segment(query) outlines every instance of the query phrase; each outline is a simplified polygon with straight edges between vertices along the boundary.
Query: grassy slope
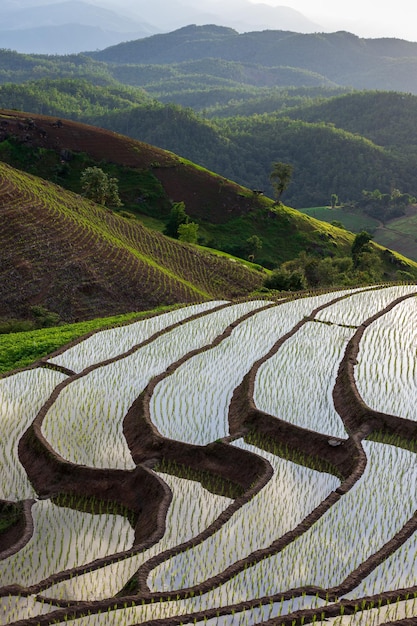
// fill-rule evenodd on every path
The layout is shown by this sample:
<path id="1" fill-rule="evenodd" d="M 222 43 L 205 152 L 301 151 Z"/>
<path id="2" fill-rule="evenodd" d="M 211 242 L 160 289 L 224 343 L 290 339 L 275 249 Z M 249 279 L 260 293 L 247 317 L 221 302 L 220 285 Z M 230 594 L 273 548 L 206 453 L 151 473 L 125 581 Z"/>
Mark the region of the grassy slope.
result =
<path id="1" fill-rule="evenodd" d="M 59 313 L 63 320 L 72 321 L 136 310 L 144 310 L 163 304 L 245 295 L 260 286 L 263 276 L 237 263 L 163 237 L 159 232 L 146 229 L 135 219 L 126 219 L 52 185 L 2 165 L 1 204 L 2 228 L 0 302 L 0 316 L 27 317 L 34 306 L 39 304 Z M 172 201 L 184 201 L 189 215 L 199 222 L 208 245 L 242 256 L 246 240 L 255 233 L 262 238 L 263 248 L 254 261 L 277 264 L 293 258 L 303 251 L 320 258 L 327 256 L 343 257 L 349 255 L 353 239 L 352 234 L 316 220 L 272 201 L 173 154 L 111 132 L 74 122 L 16 112 L 4 111 L 0 113 L 0 127 L 3 140 L 1 157 L 46 178 L 56 179 L 61 170 L 66 170 L 58 179 L 76 190 L 82 168 L 95 163 L 119 178 L 125 208 L 138 213 L 142 210 L 153 218 L 166 219 Z M 395 278 L 396 270 L 404 265 L 391 262 L 387 267 L 384 279 Z"/>
<path id="2" fill-rule="evenodd" d="M 413 207 L 406 216 L 392 220 L 376 230 L 374 240 L 384 246 L 397 250 L 402 254 L 417 262 L 417 216 L 416 211 L 417 207 Z"/>
<path id="3" fill-rule="evenodd" d="M 351 211 L 347 209 L 335 207 L 334 208 L 328 207 L 312 207 L 299 210 L 304 214 L 325 222 L 331 223 L 335 221 L 342 223 L 345 228 L 355 233 L 365 230 L 371 233 L 377 229 L 379 222 L 375 219 L 359 212 Z"/>
<path id="4" fill-rule="evenodd" d="M 108 131 L 66 120 L 59 126 L 54 118 L 31 115 L 31 123 L 27 120 L 28 114 L 4 110 L 0 115 L 0 123 L 5 141 L 0 145 L 0 158 L 12 164 L 79 191 L 79 177 L 83 167 L 96 163 L 118 177 L 122 199 L 127 209 L 159 219 L 166 219 L 172 202 L 184 201 L 187 213 L 201 224 L 201 231 L 210 247 L 221 248 L 241 255 L 246 239 L 256 233 L 263 239 L 262 255 L 256 261 L 273 265 L 294 257 L 300 250 L 317 251 L 344 256 L 349 249 L 352 239 L 339 232 L 329 232 L 326 226 L 284 207 L 276 208 L 272 200 L 254 194 L 249 190 L 171 153 Z M 57 177 L 62 152 L 70 154 L 65 175 Z"/>
<path id="5" fill-rule="evenodd" d="M 95 317 L 97 313 L 114 314 L 135 310 L 146 310 L 159 305 L 206 300 L 215 297 L 233 297 L 249 293 L 261 283 L 262 275 L 240 264 L 235 264 L 167 238 L 144 227 L 137 220 L 129 220 L 43 180 L 1 164 L 0 169 L 0 213 L 2 225 L 0 231 L 1 302 L 0 316 L 28 317 L 32 306 L 40 305 L 58 313 L 63 320 L 73 321 Z"/>

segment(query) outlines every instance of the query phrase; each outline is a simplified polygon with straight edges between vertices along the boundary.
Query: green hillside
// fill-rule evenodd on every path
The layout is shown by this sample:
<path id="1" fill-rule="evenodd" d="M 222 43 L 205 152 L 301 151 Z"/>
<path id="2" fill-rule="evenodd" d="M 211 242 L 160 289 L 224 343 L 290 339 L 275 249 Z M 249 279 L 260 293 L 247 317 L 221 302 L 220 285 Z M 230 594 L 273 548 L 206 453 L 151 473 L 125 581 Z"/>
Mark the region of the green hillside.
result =
<path id="1" fill-rule="evenodd" d="M 369 91 L 351 93 L 320 100 L 316 102 L 304 103 L 285 112 L 287 117 L 313 123 L 324 121 L 351 132 L 362 135 L 378 145 L 393 149 L 396 148 L 408 152 L 416 153 L 417 145 L 417 137 L 415 131 L 417 115 L 417 98 L 409 93 Z"/>
<path id="2" fill-rule="evenodd" d="M 215 297 L 228 298 L 250 293 L 263 285 L 267 274 L 206 249 L 215 249 L 256 262 L 258 269 L 282 267 L 285 272 L 300 277 L 299 286 L 341 285 L 414 278 L 416 265 L 370 243 L 354 256 L 354 235 L 345 230 L 315 220 L 173 154 L 118 134 L 72 121 L 8 111 L 0 113 L 0 158 L 20 170 L 3 167 L 2 206 L 3 235 L 2 316 L 12 314 L 18 318 L 33 313 L 33 307 L 38 305 L 58 314 L 64 320 L 84 319 L 95 315 L 98 307 L 101 314 L 113 314 L 179 302 L 187 302 Z M 115 212 L 92 204 L 81 197 L 81 174 L 93 164 L 117 179 L 123 206 Z M 190 220 L 197 223 L 200 248 L 165 237 L 159 231 L 167 226 L 174 203 L 183 203 Z M 60 184 L 61 188 L 24 175 L 22 170 Z M 142 225 L 142 221 L 158 229 L 150 231 Z M 75 193 L 64 195 L 63 186 Z M 28 291 L 20 289 L 22 279 Z M 289 283 L 278 288 L 294 288 Z"/>
<path id="3" fill-rule="evenodd" d="M 250 188 L 262 189 L 269 195 L 273 195 L 269 180 L 272 163 L 277 160 L 294 164 L 293 180 L 285 195 L 285 202 L 299 208 L 329 204 L 331 194 L 336 193 L 343 203 L 362 200 L 363 189 L 371 191 L 378 188 L 385 194 L 394 186 L 403 192 L 417 195 L 415 176 L 417 154 L 413 141 L 412 129 L 417 120 L 417 96 L 371 92 L 340 95 L 319 100 L 316 92 L 309 100 L 306 91 L 283 91 L 280 96 L 269 100 L 269 106 L 276 105 L 278 110 L 262 114 L 256 113 L 208 120 L 191 109 L 152 100 L 141 90 L 119 86 L 94 86 L 83 80 L 63 79 L 58 81 L 42 80 L 20 85 L 0 85 L 0 99 L 7 107 L 80 120 L 127 135 L 178 154 L 208 169 Z M 248 101 L 248 111 L 252 110 L 258 100 Z M 200 97 L 193 90 L 189 97 Z M 241 104 L 239 110 L 245 110 Z"/>
<path id="4" fill-rule="evenodd" d="M 59 320 L 74 321 L 105 315 L 113 315 L 125 312 L 146 310 L 161 305 L 202 301 L 214 298 L 232 298 L 247 294 L 261 285 L 263 278 L 261 273 L 250 269 L 245 265 L 202 251 L 145 228 L 138 220 L 126 219 L 101 206 L 43 180 L 0 163 L 0 265 L 1 269 L 0 292 L 0 318 L 31 319 L 41 324 Z"/>

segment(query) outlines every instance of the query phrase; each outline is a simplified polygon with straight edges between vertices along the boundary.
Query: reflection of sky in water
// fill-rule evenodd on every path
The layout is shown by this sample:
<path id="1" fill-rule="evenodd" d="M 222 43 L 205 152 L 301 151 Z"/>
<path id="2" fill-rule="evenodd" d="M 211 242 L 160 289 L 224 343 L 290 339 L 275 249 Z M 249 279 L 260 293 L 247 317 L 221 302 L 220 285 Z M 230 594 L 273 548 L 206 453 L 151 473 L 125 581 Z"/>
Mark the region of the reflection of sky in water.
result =
<path id="1" fill-rule="evenodd" d="M 99 368 L 72 382 L 62 391 L 46 415 L 42 425 L 43 434 L 50 444 L 62 457 L 71 462 L 100 468 L 131 469 L 135 467 L 123 433 L 123 419 L 131 405 L 153 377 L 165 371 L 167 367 L 192 350 L 201 348 L 212 341 L 227 328 L 230 324 L 250 310 L 264 306 L 264 301 L 239 303 L 213 313 L 204 318 L 204 323 L 199 319 L 185 323 L 178 328 L 160 336 L 131 355 Z"/>
<path id="2" fill-rule="evenodd" d="M 57 363 L 74 371 L 79 372 L 92 365 L 124 353 L 136 345 L 144 341 L 159 331 L 186 318 L 203 311 L 207 311 L 227 301 L 212 301 L 194 305 L 188 306 L 123 326 L 98 332 L 50 360 L 53 363 Z"/>
<path id="3" fill-rule="evenodd" d="M 300 586 L 315 585 L 327 588 L 340 584 L 349 573 L 384 545 L 406 522 L 413 514 L 417 506 L 417 490 L 411 490 L 407 469 L 415 467 L 416 457 L 414 453 L 392 446 L 366 441 L 362 444 L 369 459 L 363 478 L 318 520 L 312 527 L 280 553 L 265 560 L 239 574 L 222 587 L 230 601 L 236 602 L 247 597 L 247 590 L 255 586 L 254 593 L 258 596 L 269 594 L 272 587 L 275 593 Z"/>
<path id="4" fill-rule="evenodd" d="M 286 460 L 240 441 L 234 445 L 259 455 L 267 459 L 274 469 L 274 474 L 265 487 L 240 509 L 212 536 L 196 547 L 173 557 L 153 570 L 150 575 L 148 583 L 153 591 L 177 589 L 182 586 L 190 586 L 219 573 L 233 563 L 260 548 L 269 546 L 272 542 L 293 528 L 340 484 L 340 480 L 334 476 L 316 471 Z M 251 583 L 247 581 L 247 593 L 252 598 Z"/>
<path id="5" fill-rule="evenodd" d="M 0 379 L 0 441 L 3 443 L 0 456 L 0 499 L 16 501 L 34 497 L 35 492 L 27 477 L 26 473 L 18 458 L 18 441 L 31 424 L 39 410 L 49 397 L 57 384 L 67 378 L 63 374 L 42 368 L 31 369 Z"/>
<path id="6" fill-rule="evenodd" d="M 228 409 L 234 389 L 240 384 L 244 376 L 256 360 L 268 351 L 276 341 L 277 328 L 273 324 L 261 323 L 275 318 L 278 314 L 278 308 L 274 308 L 256 314 L 234 328 L 230 336 L 226 338 L 218 345 L 200 354 L 195 355 L 157 385 L 150 401 L 150 416 L 158 431 L 165 437 L 197 445 L 205 445 L 229 434 Z M 255 301 L 249 309 L 259 308 L 260 303 Z"/>
<path id="7" fill-rule="evenodd" d="M 305 315 L 309 315 L 316 307 L 335 298 L 335 294 L 331 293 L 297 300 L 279 305 L 258 313 L 238 325 L 227 339 L 223 340 L 219 345 L 201 354 L 195 356 L 184 364 L 170 376 L 161 381 L 156 387 L 150 402 L 151 419 L 163 436 L 194 444 L 203 445 L 229 434 L 228 416 L 228 407 L 234 390 L 240 383 L 255 361 L 266 355 L 278 339 L 292 329 Z M 331 424 L 326 431 L 334 435 L 347 436 L 338 415 L 332 415 Z M 338 329 L 337 334 L 338 346 L 344 347 L 350 333 L 345 329 Z M 312 421 L 322 414 L 321 409 L 313 412 L 308 407 L 305 412 L 310 420 L 308 427 L 313 428 Z M 317 394 L 316 376 L 312 385 L 315 395 L 321 398 L 323 394 Z M 334 352 L 335 329 L 330 344 Z M 326 389 L 324 404 L 333 402 L 327 400 L 328 389 Z M 272 386 L 267 383 L 266 387 L 269 393 Z M 297 389 L 296 396 L 300 396 L 301 390 Z M 272 389 L 278 388 L 275 380 Z M 322 346 L 325 338 L 318 343 Z M 289 406 L 295 405 L 292 399 Z M 279 385 L 283 392 L 284 386 Z M 329 385 L 327 378 L 325 384 Z"/>
<path id="8" fill-rule="evenodd" d="M 6 596 L 0 598 L 0 626 L 6 626 L 12 622 L 48 613 L 56 607 L 38 602 L 34 597 L 26 597 Z"/>
<path id="9" fill-rule="evenodd" d="M 95 515 L 53 505 L 48 499 L 36 503 L 32 509 L 34 521 L 34 533 L 32 538 L 18 553 L 0 561 L 0 587 L 18 582 L 21 586 L 29 586 L 59 571 L 89 562 L 97 558 L 129 549 L 133 545 L 134 531 L 126 519 L 119 515 Z"/>
<path id="10" fill-rule="evenodd" d="M 314 608 L 327 605 L 324 601 L 315 597 L 304 596 L 280 603 L 272 603 L 243 612 L 238 612 L 233 615 L 221 616 L 198 622 L 184 622 L 184 626 L 204 626 L 252 626 L 258 624 L 260 620 L 264 621 L 305 608 Z M 111 623 L 120 626 L 129 626 L 146 622 L 155 619 L 190 613 L 215 606 L 212 592 L 197 598 L 128 608 L 112 612 Z M 417 615 L 417 599 L 400 602 L 363 612 L 358 612 L 354 615 L 341 616 L 315 622 L 317 626 L 381 626 L 387 622 Z M 74 621 L 70 620 L 64 623 L 74 626 L 109 626 L 109 616 L 107 612 L 102 615 L 94 615 Z M 18 616 L 22 619 L 28 614 L 22 611 Z M 4 620 L 1 624 L 8 624 Z"/>
<path id="11" fill-rule="evenodd" d="M 305 596 L 301 596 L 283 602 L 271 603 L 249 610 L 231 615 L 220 616 L 209 619 L 205 621 L 189 622 L 183 626 L 190 626 L 195 623 L 198 626 L 248 626 L 257 624 L 261 621 L 265 621 L 282 615 L 286 615 L 293 612 L 304 609 L 320 607 L 326 605 L 325 601 L 317 597 Z"/>
<path id="12" fill-rule="evenodd" d="M 354 294 L 347 300 L 342 300 L 319 312 L 316 318 L 336 324 L 343 324 L 357 326 L 386 307 L 392 301 L 401 296 L 416 292 L 416 285 L 402 285 L 398 286 L 391 286 L 386 288 L 373 290 L 373 289 Z"/>
<path id="13" fill-rule="evenodd" d="M 354 615 L 332 618 L 328 618 L 324 621 L 315 622 L 317 626 L 380 626 L 409 617 L 417 616 L 417 599 L 412 600 L 403 601 L 362 612 L 358 612 Z"/>
<path id="14" fill-rule="evenodd" d="M 417 472 L 414 454 L 387 445 L 364 442 L 369 460 L 363 479 L 308 531 L 280 554 L 270 558 L 240 574 L 214 591 L 197 598 L 117 611 L 111 616 L 122 626 L 232 603 L 304 584 L 331 586 L 338 583 L 367 557 L 381 547 L 412 515 L 417 503 Z M 20 553 L 0 562 L 0 585 L 19 583 L 25 585 L 32 584 L 51 574 L 132 547 L 133 531 L 127 521 L 118 516 L 94 516 L 56 507 L 44 500 L 33 507 L 36 535 Z M 244 511 L 246 519 L 236 514 L 224 528 L 223 545 L 219 551 L 219 534 L 188 553 L 181 554 L 154 571 L 164 584 L 186 586 L 188 578 L 201 570 L 203 579 L 210 574 L 203 567 L 218 569 L 243 556 L 282 535 L 286 524 L 295 525 L 297 513 L 306 516 L 313 504 L 307 497 L 316 494 L 316 486 L 304 472 L 305 468 L 291 472 L 275 469 L 279 481 L 264 488 L 262 506 L 256 511 L 256 496 Z M 201 488 L 172 477 L 165 478 L 177 492 L 170 509 L 166 535 L 162 541 L 145 553 L 97 571 L 57 585 L 45 591 L 45 595 L 93 599 L 113 596 L 142 563 L 152 556 L 199 533 L 227 507 L 229 501 L 203 492 Z M 415 585 L 417 538 L 413 535 L 401 548 L 371 573 L 349 597 Z M 317 598 L 300 598 L 288 603 L 267 605 L 239 614 L 212 619 L 203 623 L 215 626 L 253 624 L 315 603 Z M 383 609 L 326 621 L 334 626 L 376 626 L 388 620 L 417 614 L 414 601 Z M 51 611 L 53 607 L 40 605 L 32 598 L 0 598 L 0 624 Z M 16 404 L 16 391 L 5 393 L 6 385 L 15 383 L 0 381 L 0 409 L 2 429 L 3 440 L 13 441 L 15 426 L 6 417 L 22 410 Z M 16 459 L 6 459 L 0 469 L 10 483 L 34 493 L 27 480 L 12 476 Z M 402 359 L 399 368 L 401 384 L 410 380 L 410 372 L 415 365 L 415 346 L 413 358 Z M 108 626 L 108 614 L 74 621 L 74 626 Z M 54 385 L 65 376 L 43 370 L 50 379 L 44 392 L 48 396 Z M 317 504 L 340 482 L 325 475 L 334 485 L 324 482 Z M 258 537 L 252 540 L 249 527 L 255 518 Z M 23 408 L 28 404 L 30 386 L 26 380 Z M 393 333 L 396 325 L 387 319 L 387 338 Z M 126 409 L 112 406 L 111 417 Z M 98 373 L 98 383 L 104 384 L 104 369 Z M 403 338 L 393 337 L 399 346 L 405 346 Z M 160 343 L 164 353 L 169 344 L 166 339 Z M 96 427 L 102 415 L 102 407 L 98 407 Z M 19 384 L 32 374 L 22 372 Z M 306 307 L 307 299 L 297 307 Z M 223 399 L 223 413 L 228 402 Z"/>
<path id="15" fill-rule="evenodd" d="M 417 533 L 415 533 L 394 553 L 372 571 L 353 591 L 346 595 L 347 598 L 357 598 L 366 595 L 372 595 L 387 591 L 404 588 L 413 587 L 417 585 Z M 412 466 L 405 470 L 403 476 L 404 483 L 409 485 L 409 491 L 416 494 L 417 488 L 417 466 Z"/>
<path id="16" fill-rule="evenodd" d="M 210 525 L 233 500 L 212 493 L 203 488 L 200 483 L 162 473 L 158 473 L 169 486 L 173 494 L 173 498 L 167 515 L 166 532 L 159 543 L 142 553 L 92 572 L 75 577 L 57 584 L 45 591 L 44 595 L 49 597 L 79 599 L 100 599 L 112 596 L 118 592 L 137 570 L 139 566 L 151 557 L 169 548 L 182 543 L 197 535 Z"/>
<path id="17" fill-rule="evenodd" d="M 347 344 L 355 330 L 337 326 L 318 323 L 307 323 L 292 337 L 287 340 L 276 353 L 261 366 L 256 376 L 254 392 L 254 401 L 258 409 L 298 426 L 336 437 L 346 438 L 346 432 L 341 419 L 334 407 L 332 392 L 336 380 L 337 372 Z"/>
<path id="18" fill-rule="evenodd" d="M 219 605 L 214 591 L 191 599 L 165 602 L 117 610 L 111 613 L 111 624 L 117 624 L 117 626 L 127 626 L 147 622 L 153 619 L 162 619 L 177 615 L 183 615 L 212 608 Z M 281 603 L 267 604 L 267 605 L 226 617 L 213 618 L 204 622 L 193 622 L 189 624 L 207 624 L 211 626 L 244 626 L 249 626 L 257 624 L 260 616 L 264 616 L 264 620 L 304 608 L 323 606 L 325 602 L 315 597 L 305 596 Z M 74 621 L 70 620 L 64 623 L 76 626 L 109 626 L 109 615 L 106 613 L 102 615 L 94 615 Z M 184 626 L 188 626 L 189 622 L 184 622 Z"/>
<path id="19" fill-rule="evenodd" d="M 417 343 L 417 298 L 411 298 L 397 305 L 389 312 L 371 324 L 365 331 L 362 339 L 355 369 L 355 378 L 358 390 L 366 404 L 374 410 L 391 414 L 415 421 L 417 420 L 416 408 L 417 404 L 417 361 L 416 357 Z"/>

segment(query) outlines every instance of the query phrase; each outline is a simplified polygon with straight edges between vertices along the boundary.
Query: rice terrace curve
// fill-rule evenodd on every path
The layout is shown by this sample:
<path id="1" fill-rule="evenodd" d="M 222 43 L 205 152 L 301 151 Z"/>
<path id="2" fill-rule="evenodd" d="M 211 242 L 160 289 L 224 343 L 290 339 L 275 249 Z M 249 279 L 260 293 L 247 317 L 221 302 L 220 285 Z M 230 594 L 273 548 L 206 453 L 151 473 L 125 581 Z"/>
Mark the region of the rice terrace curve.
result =
<path id="1" fill-rule="evenodd" d="M 269 300 L 213 301 L 186 306 L 116 328 L 95 332 L 26 368 L 0 377 L 0 507 L 14 520 L 0 532 L 0 625 L 39 626 L 66 623 L 74 626 L 195 625 L 219 626 L 329 624 L 340 626 L 409 625 L 417 622 L 417 289 L 416 285 L 379 286 Z"/>

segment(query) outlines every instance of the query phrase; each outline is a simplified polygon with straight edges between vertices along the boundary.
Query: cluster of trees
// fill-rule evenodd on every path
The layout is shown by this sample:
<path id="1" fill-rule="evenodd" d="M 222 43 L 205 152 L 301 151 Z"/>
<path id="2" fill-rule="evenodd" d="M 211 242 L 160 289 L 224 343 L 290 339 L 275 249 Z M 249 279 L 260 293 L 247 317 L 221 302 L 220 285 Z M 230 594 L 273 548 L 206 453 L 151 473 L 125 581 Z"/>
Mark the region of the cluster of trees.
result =
<path id="1" fill-rule="evenodd" d="M 198 239 L 198 224 L 191 221 L 189 215 L 187 215 L 184 202 L 175 202 L 173 205 L 163 233 L 186 243 L 197 243 Z"/>
<path id="2" fill-rule="evenodd" d="M 389 193 L 383 193 L 378 189 L 371 191 L 363 190 L 362 194 L 363 198 L 361 202 L 361 206 L 366 213 L 370 216 L 385 222 L 400 216 L 404 215 L 408 206 L 416 202 L 416 198 L 408 193 L 402 193 L 399 189 L 395 188 Z"/>
<path id="3" fill-rule="evenodd" d="M 311 287 L 352 285 L 370 283 L 383 279 L 384 265 L 381 255 L 370 245 L 371 235 L 364 230 L 356 235 L 351 248 L 351 255 L 343 257 L 332 257 L 318 258 L 303 251 L 295 259 L 285 262 L 266 279 L 264 284 L 267 288 L 283 291 L 297 291 Z"/>
<path id="4" fill-rule="evenodd" d="M 22 84 L 14 83 L 8 83 L 0 86 L 0 101 L 3 108 L 14 109 L 47 115 L 51 115 L 71 119 L 89 120 L 93 121 L 110 112 L 129 112 L 136 106 L 152 101 L 143 90 L 115 84 L 97 85 L 83 78 L 72 78 L 46 79 L 31 80 Z"/>
<path id="5" fill-rule="evenodd" d="M 113 82 L 112 76 L 105 64 L 95 61 L 88 56 L 81 54 L 73 54 L 61 56 L 26 54 L 0 48 L 0 84 L 11 83 L 20 83 L 31 81 L 35 78 L 41 79 L 45 78 L 58 79 L 65 77 L 86 79 L 95 84 L 104 84 Z"/>
<path id="6" fill-rule="evenodd" d="M 82 173 L 81 178 L 81 185 L 84 195 L 91 200 L 99 204 L 113 208 L 117 208 L 123 206 L 119 196 L 118 182 L 117 178 L 110 176 L 99 167 L 95 166 L 87 167 Z"/>

